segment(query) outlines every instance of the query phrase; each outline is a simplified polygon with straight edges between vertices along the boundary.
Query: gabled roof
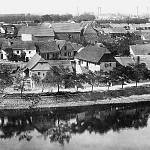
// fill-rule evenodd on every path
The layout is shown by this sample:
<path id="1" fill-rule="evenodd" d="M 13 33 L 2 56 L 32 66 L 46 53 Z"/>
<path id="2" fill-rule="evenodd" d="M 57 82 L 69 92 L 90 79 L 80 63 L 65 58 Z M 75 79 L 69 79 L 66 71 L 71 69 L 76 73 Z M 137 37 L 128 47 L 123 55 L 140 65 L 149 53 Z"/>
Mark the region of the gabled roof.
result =
<path id="1" fill-rule="evenodd" d="M 64 40 L 56 40 L 56 43 L 60 50 L 61 48 L 62 50 L 62 48 L 66 43 L 66 41 Z"/>
<path id="2" fill-rule="evenodd" d="M 54 32 L 59 33 L 80 33 L 82 28 L 81 27 L 79 23 L 54 23 L 53 22 L 52 27 L 54 31 Z"/>
<path id="3" fill-rule="evenodd" d="M 25 67 L 24 71 L 25 70 L 27 69 L 31 70 L 36 64 L 40 62 L 47 63 L 46 60 L 43 59 L 40 55 L 36 54 L 30 59 L 30 60 Z"/>
<path id="4" fill-rule="evenodd" d="M 130 57 L 115 57 L 115 58 L 119 64 L 126 67 L 127 66 L 130 64 L 134 64 L 136 62 Z"/>
<path id="5" fill-rule="evenodd" d="M 110 54 L 110 52 L 107 48 L 103 47 L 100 47 L 96 45 L 94 46 L 88 46 L 82 49 L 76 56 L 77 59 L 84 60 L 89 62 L 98 63 L 104 54 Z"/>
<path id="6" fill-rule="evenodd" d="M 130 47 L 135 55 L 149 55 L 150 53 L 150 44 L 138 44 L 136 45 L 131 45 Z"/>
<path id="7" fill-rule="evenodd" d="M 39 36 L 42 37 L 40 36 L 47 37 L 54 37 L 54 33 L 53 29 L 45 25 L 38 25 L 36 26 L 23 26 L 19 29 L 18 34 L 18 36 L 21 36 L 23 34 L 31 34 L 35 36 Z"/>
<path id="8" fill-rule="evenodd" d="M 17 40 L 15 41 L 11 41 L 11 43 L 8 42 L 10 41 L 6 41 L 2 43 L 2 49 L 5 50 L 7 48 L 17 49 L 22 50 L 26 49 L 27 50 L 35 50 L 36 49 L 35 44 L 33 41 L 23 41 Z"/>
<path id="9" fill-rule="evenodd" d="M 56 41 L 52 41 L 54 40 L 48 42 L 40 41 L 42 42 L 37 42 L 36 44 L 41 54 L 42 53 L 54 52 L 58 52 L 59 51 L 58 47 L 56 43 Z"/>
<path id="10" fill-rule="evenodd" d="M 80 44 L 76 43 L 71 43 L 71 44 L 75 51 L 77 51 L 81 48 L 84 47 Z"/>

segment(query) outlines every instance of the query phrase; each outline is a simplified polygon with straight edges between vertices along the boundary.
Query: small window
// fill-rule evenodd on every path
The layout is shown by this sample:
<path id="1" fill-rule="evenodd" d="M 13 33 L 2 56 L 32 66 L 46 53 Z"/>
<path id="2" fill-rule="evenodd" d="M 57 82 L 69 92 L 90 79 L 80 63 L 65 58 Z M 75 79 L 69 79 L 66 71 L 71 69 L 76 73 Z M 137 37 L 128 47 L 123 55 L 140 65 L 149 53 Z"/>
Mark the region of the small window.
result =
<path id="1" fill-rule="evenodd" d="M 31 52 L 32 51 L 29 51 L 29 55 Z"/>
<path id="2" fill-rule="evenodd" d="M 64 56 L 67 56 L 67 53 L 65 51 Z"/>
<path id="3" fill-rule="evenodd" d="M 44 72 L 43 74 L 43 78 L 45 76 Z"/>
<path id="4" fill-rule="evenodd" d="M 17 51 L 17 54 L 19 54 L 19 51 Z"/>
<path id="5" fill-rule="evenodd" d="M 67 46 L 64 46 L 64 50 L 67 50 Z"/>
<path id="6" fill-rule="evenodd" d="M 40 72 L 38 72 L 38 75 L 40 75 Z"/>

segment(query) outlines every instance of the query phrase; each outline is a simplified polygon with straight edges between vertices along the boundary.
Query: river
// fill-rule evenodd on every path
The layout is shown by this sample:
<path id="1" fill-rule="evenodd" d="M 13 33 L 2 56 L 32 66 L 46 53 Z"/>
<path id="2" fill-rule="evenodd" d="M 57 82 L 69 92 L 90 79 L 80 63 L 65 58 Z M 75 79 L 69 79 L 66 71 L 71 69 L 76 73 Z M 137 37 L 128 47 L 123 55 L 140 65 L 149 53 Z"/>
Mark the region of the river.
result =
<path id="1" fill-rule="evenodd" d="M 125 150 L 134 149 L 132 150 L 142 149 L 146 150 L 150 149 L 150 117 L 150 104 L 131 105 L 121 106 L 111 106 L 103 107 L 99 105 L 95 106 L 64 108 L 34 110 L 5 110 L 0 112 L 0 150 L 100 150 L 98 149 L 107 150 L 118 150 L 122 149 Z"/>

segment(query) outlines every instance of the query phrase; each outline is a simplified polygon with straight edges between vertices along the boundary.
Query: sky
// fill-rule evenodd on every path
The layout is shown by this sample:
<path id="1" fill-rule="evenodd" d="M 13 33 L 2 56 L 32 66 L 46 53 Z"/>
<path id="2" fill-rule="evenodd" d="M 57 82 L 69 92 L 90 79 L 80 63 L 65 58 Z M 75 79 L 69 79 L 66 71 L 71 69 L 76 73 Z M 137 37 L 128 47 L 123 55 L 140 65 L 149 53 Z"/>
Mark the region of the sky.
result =
<path id="1" fill-rule="evenodd" d="M 74 15 L 75 15 L 87 12 L 94 13 L 96 16 L 98 13 L 98 7 L 101 7 L 101 13 L 112 13 L 131 14 L 137 14 L 137 6 L 138 8 L 138 14 L 150 14 L 150 0 L 0 0 L 1 3 L 0 14 L 13 14 L 22 13 L 41 14 L 63 14 L 70 13 Z"/>

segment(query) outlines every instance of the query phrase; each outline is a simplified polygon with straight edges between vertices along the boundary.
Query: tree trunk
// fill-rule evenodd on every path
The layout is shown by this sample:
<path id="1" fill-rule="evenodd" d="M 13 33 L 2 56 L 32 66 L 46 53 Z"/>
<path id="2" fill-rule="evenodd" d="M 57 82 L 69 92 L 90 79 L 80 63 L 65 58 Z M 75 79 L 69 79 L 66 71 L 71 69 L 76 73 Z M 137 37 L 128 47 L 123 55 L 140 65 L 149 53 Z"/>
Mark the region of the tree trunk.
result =
<path id="1" fill-rule="evenodd" d="M 136 80 L 136 88 L 138 83 Z"/>
<path id="2" fill-rule="evenodd" d="M 58 88 L 58 93 L 60 88 L 59 85 L 59 84 L 57 84 Z"/>
<path id="3" fill-rule="evenodd" d="M 93 91 L 94 86 L 92 84 L 92 93 Z"/>
<path id="4" fill-rule="evenodd" d="M 122 88 L 123 90 L 124 81 L 122 81 Z"/>

